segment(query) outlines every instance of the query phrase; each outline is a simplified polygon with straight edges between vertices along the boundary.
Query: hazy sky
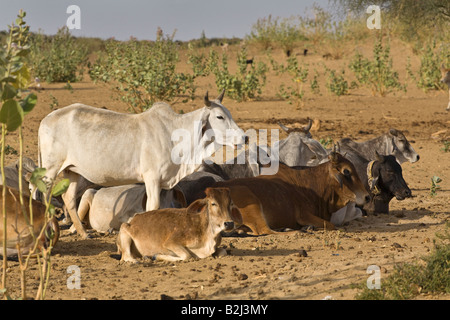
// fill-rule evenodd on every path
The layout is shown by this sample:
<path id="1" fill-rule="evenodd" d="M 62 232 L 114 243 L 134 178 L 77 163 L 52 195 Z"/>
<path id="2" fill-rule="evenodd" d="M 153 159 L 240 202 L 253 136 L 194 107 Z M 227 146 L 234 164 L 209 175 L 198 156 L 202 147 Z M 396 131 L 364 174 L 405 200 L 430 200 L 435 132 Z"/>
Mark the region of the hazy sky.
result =
<path id="1" fill-rule="evenodd" d="M 307 8 L 311 8 L 314 2 L 325 9 L 328 5 L 328 0 L 146 0 L 56 0 L 0 0 L 0 30 L 7 30 L 7 25 L 14 21 L 18 12 L 22 7 L 27 13 L 26 22 L 30 25 L 33 32 L 42 29 L 45 34 L 55 34 L 58 28 L 64 26 L 70 15 L 66 11 L 69 5 L 78 5 L 81 10 L 81 30 L 71 30 L 75 36 L 94 36 L 104 38 L 114 37 L 120 40 L 124 40 L 132 36 L 142 39 L 155 39 L 157 26 L 161 27 L 165 33 L 170 34 L 177 28 L 176 39 L 187 40 L 200 37 L 203 29 L 207 37 L 242 37 L 250 33 L 252 24 L 259 18 L 267 17 L 270 13 L 274 17 L 288 17 L 292 15 L 304 15 Z"/>

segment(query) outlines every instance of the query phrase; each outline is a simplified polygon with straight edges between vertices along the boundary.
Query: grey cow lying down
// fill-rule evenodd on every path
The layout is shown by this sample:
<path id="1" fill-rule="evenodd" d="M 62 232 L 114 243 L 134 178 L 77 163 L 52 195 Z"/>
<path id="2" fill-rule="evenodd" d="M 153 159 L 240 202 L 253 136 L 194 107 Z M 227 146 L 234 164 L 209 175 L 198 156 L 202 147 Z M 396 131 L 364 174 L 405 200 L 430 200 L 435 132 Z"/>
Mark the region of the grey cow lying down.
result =
<path id="1" fill-rule="evenodd" d="M 118 252 L 122 254 L 121 261 L 132 262 L 137 262 L 137 258 L 144 257 L 151 257 L 155 259 L 169 261 L 177 261 L 191 258 L 204 258 L 214 254 L 221 243 L 221 231 L 231 231 L 234 227 L 234 221 L 241 222 L 239 210 L 233 206 L 229 188 L 206 188 L 206 197 L 195 201 L 186 208 L 179 208 L 161 209 L 138 214 L 133 217 L 129 223 L 122 223 L 117 240 Z"/>
<path id="2" fill-rule="evenodd" d="M 126 222 L 136 214 L 145 211 L 145 206 L 147 198 L 145 186 L 142 184 L 127 185 L 112 187 L 108 187 L 97 189 L 91 188 L 85 191 L 80 201 L 77 213 L 81 221 L 86 222 L 93 229 L 99 232 L 107 232 L 113 230 L 118 231 L 122 223 Z M 183 194 L 177 186 L 170 190 L 161 190 L 160 197 L 161 208 L 182 207 L 186 207 L 186 201 Z M 72 226 L 71 230 L 73 233 L 76 229 Z"/>

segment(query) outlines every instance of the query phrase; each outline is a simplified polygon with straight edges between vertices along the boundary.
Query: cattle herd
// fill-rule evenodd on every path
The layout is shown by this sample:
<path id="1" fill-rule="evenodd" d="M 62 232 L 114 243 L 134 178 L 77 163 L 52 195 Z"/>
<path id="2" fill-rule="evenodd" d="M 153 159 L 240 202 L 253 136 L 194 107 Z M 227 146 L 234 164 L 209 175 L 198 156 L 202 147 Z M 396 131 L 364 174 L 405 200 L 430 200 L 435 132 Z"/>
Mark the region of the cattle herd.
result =
<path id="1" fill-rule="evenodd" d="M 356 142 L 346 138 L 339 141 L 330 149 L 325 149 L 310 133 L 311 123 L 302 128 L 289 128 L 280 123 L 280 127 L 288 134 L 287 138 L 273 143 L 271 147 L 251 145 L 247 136 L 234 121 L 229 111 L 222 105 L 223 93 L 211 101 L 206 93 L 203 108 L 184 114 L 176 114 L 167 103 L 158 103 L 142 114 L 123 114 L 104 109 L 75 104 L 52 112 L 42 120 L 38 133 L 39 153 L 37 166 L 27 158 L 24 173 L 31 172 L 38 166 L 47 169 L 45 178 L 52 180 L 61 174 L 71 182 L 58 204 L 64 210 L 67 221 L 72 222 L 72 230 L 84 238 L 89 238 L 89 229 L 105 232 L 117 232 L 117 247 L 123 261 L 135 262 L 144 257 L 169 261 L 183 260 L 225 254 L 218 248 L 223 232 L 236 232 L 260 235 L 291 231 L 306 227 L 333 229 L 355 218 L 376 212 L 389 213 L 389 201 L 395 196 L 399 201 L 411 196 L 411 192 L 403 178 L 401 164 L 406 161 L 415 162 L 420 158 L 401 131 L 393 129 L 378 137 L 364 142 Z M 19 240 L 24 251 L 31 247 L 33 238 L 22 215 L 16 213 L 18 197 L 17 164 L 6 168 L 7 200 L 7 216 L 15 225 L 8 228 L 7 255 L 17 254 L 16 245 Z M 53 218 L 47 226 L 43 225 L 45 208 L 36 193 L 32 194 L 24 188 L 25 201 L 32 197 L 35 233 L 44 227 L 48 229 L 39 240 L 44 245 L 49 234 L 57 241 L 59 233 L 59 222 Z M 211 162 L 211 156 L 224 145 L 243 150 L 244 161 Z M 257 158 L 252 162 L 251 154 L 263 155 L 278 163 L 278 170 L 272 174 L 261 174 L 270 165 Z M 274 151 L 277 157 L 269 157 Z"/>

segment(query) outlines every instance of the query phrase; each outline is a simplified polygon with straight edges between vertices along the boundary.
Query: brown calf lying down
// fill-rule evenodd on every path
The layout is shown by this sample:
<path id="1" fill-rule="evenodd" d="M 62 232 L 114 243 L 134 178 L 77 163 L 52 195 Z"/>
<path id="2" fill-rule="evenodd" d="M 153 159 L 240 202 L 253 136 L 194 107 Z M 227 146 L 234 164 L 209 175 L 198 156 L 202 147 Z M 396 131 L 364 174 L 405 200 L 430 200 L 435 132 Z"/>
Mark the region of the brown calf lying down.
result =
<path id="1" fill-rule="evenodd" d="M 7 188 L 6 195 L 7 233 L 7 256 L 18 255 L 17 244 L 20 248 L 21 254 L 28 254 L 35 244 L 33 240 L 33 236 L 26 222 L 21 209 L 19 199 L 19 192 L 11 188 Z M 50 237 L 52 240 L 53 247 L 59 239 L 59 226 L 56 218 L 52 218 L 47 224 L 46 229 L 38 240 L 38 248 L 47 247 L 50 243 Z M 44 226 L 45 220 L 45 206 L 38 201 L 32 200 L 33 218 L 33 232 L 35 237 L 38 237 Z M 23 196 L 24 201 L 27 212 L 29 215 L 29 196 Z M 0 239 L 3 239 L 4 232 L 3 223 L 0 223 Z M 0 204 L 3 200 L 2 191 L 3 187 L 0 187 Z M 3 254 L 2 242 L 0 242 L 0 255 Z"/>
<path id="2" fill-rule="evenodd" d="M 335 229 L 334 225 L 329 222 L 332 214 L 345 206 L 350 202 L 355 201 L 359 206 L 370 200 L 369 195 L 359 178 L 353 164 L 338 153 L 333 152 L 329 157 L 330 161 L 314 167 L 306 167 L 302 169 L 294 169 L 280 163 L 278 172 L 274 175 L 270 175 L 216 182 L 213 187 L 225 187 L 230 188 L 233 202 L 239 209 L 242 216 L 243 225 L 251 229 L 253 234 L 258 235 L 275 233 L 274 230 L 283 228 L 298 229 L 302 226 L 312 226 L 329 229 Z"/>
<path id="3" fill-rule="evenodd" d="M 238 221 L 240 217 L 237 209 L 233 208 L 229 188 L 206 188 L 206 197 L 195 201 L 189 207 L 177 209 L 173 208 L 156 210 L 138 214 L 133 217 L 129 223 L 122 223 L 117 240 L 118 251 L 122 254 L 121 261 L 136 262 L 138 257 L 150 257 L 160 260 L 173 261 L 184 260 L 190 258 L 204 258 L 213 254 L 221 242 L 221 231 L 231 231 L 234 227 L 233 218 Z"/>

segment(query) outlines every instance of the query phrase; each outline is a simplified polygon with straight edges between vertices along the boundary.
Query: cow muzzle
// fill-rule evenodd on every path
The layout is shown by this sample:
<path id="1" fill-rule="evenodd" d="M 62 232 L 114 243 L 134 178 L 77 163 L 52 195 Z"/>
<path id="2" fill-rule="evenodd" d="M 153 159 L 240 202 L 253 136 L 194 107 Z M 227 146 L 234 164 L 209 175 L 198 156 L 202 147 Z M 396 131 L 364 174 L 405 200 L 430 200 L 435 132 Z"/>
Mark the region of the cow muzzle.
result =
<path id="1" fill-rule="evenodd" d="M 360 192 L 356 194 L 355 193 L 356 198 L 355 201 L 358 206 L 363 206 L 368 203 L 369 203 L 371 199 L 370 195 L 366 192 Z"/>
<path id="2" fill-rule="evenodd" d="M 224 225 L 225 231 L 230 231 L 234 229 L 234 222 L 232 221 L 226 221 L 228 222 L 224 222 Z"/>
<path id="3" fill-rule="evenodd" d="M 408 188 L 403 190 L 401 191 L 403 192 L 399 192 L 395 193 L 395 196 L 397 200 L 404 200 L 406 198 L 410 198 L 412 197 L 412 193 L 410 189 Z"/>

